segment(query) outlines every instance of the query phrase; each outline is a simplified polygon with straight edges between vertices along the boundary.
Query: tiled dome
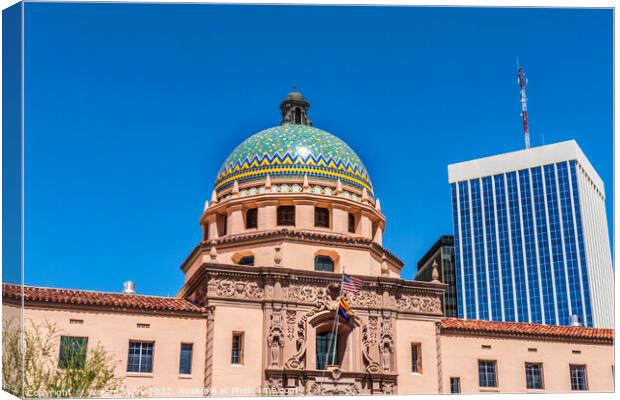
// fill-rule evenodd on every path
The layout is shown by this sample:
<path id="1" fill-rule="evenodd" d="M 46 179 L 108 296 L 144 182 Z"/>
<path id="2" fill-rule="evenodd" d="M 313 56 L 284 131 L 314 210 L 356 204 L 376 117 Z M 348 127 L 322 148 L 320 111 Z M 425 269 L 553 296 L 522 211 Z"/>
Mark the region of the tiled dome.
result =
<path id="1" fill-rule="evenodd" d="M 274 179 L 290 177 L 298 180 L 307 175 L 309 179 L 318 179 L 335 182 L 340 179 L 343 185 L 348 185 L 361 190 L 365 188 L 371 197 L 373 192 L 371 182 L 365 167 L 355 152 L 344 142 L 330 133 L 305 124 L 282 123 L 284 124 L 264 130 L 250 137 L 240 144 L 225 160 L 216 179 L 215 190 L 219 192 L 232 185 L 235 180 L 240 184 L 253 181 L 264 181 L 267 175 Z"/>

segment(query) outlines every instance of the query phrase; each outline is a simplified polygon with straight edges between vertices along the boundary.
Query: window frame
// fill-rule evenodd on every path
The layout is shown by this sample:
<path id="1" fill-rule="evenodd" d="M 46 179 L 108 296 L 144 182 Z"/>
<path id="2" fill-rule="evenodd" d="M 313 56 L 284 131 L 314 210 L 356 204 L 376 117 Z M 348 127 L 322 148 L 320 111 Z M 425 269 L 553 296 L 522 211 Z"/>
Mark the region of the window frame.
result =
<path id="1" fill-rule="evenodd" d="M 314 271 L 321 272 L 335 272 L 335 262 L 333 258 L 331 256 L 322 254 L 319 254 L 314 256 Z M 322 269 L 317 269 L 317 263 L 319 259 L 329 259 L 331 263 L 331 268 L 330 270 Z"/>
<path id="2" fill-rule="evenodd" d="M 332 331 L 323 331 L 315 334 L 315 366 L 316 370 L 324 371 L 328 365 L 332 364 L 332 356 L 336 365 L 340 365 L 340 355 L 335 345 L 337 343 L 336 336 Z M 326 341 L 327 346 L 325 355 L 325 359 L 323 365 L 321 365 L 319 354 L 319 348 L 318 344 L 319 338 L 323 338 L 324 336 Z M 332 341 L 330 345 L 330 340 Z"/>
<path id="3" fill-rule="evenodd" d="M 544 378 L 543 363 L 541 362 L 525 362 L 525 371 L 526 385 L 526 389 L 531 390 L 544 390 L 545 386 L 544 382 Z M 538 370 L 540 375 L 539 382 L 540 380 L 540 387 L 530 387 L 530 381 L 528 377 L 528 367 L 533 367 L 535 366 L 539 368 Z M 533 380 L 532 383 L 534 382 Z"/>
<path id="4" fill-rule="evenodd" d="M 579 391 L 577 392 L 589 391 L 588 377 L 587 370 L 587 365 L 585 364 L 569 364 L 569 374 L 571 389 L 571 391 Z M 573 385 L 573 370 L 578 368 L 582 368 L 583 370 L 583 384 L 584 388 L 583 389 L 577 388 Z"/>
<path id="5" fill-rule="evenodd" d="M 88 350 L 88 337 L 84 336 L 77 336 L 61 335 L 59 344 L 58 365 L 58 369 L 82 369 L 86 363 L 87 354 Z M 81 352 L 83 354 L 79 354 L 80 360 L 76 360 L 74 366 L 72 367 L 68 364 L 69 360 L 62 356 L 71 350 L 71 352 L 76 351 L 75 345 L 82 347 L 76 350 Z M 71 349 L 64 349 L 67 345 L 71 346 Z M 83 340 L 83 343 L 77 343 L 75 342 Z M 73 343 L 66 343 L 70 341 L 73 341 Z"/>
<path id="6" fill-rule="evenodd" d="M 314 228 L 323 228 L 330 229 L 330 212 L 329 208 L 325 207 L 314 207 Z"/>
<path id="7" fill-rule="evenodd" d="M 296 209 L 294 205 L 281 205 L 277 207 L 276 214 L 276 222 L 277 226 L 295 226 L 296 222 L 296 218 L 295 213 L 296 213 Z M 289 210 L 292 212 L 284 214 L 285 210 Z"/>
<path id="8" fill-rule="evenodd" d="M 423 374 L 422 346 L 420 342 L 415 342 L 411 344 L 411 373 Z"/>
<path id="9" fill-rule="evenodd" d="M 231 357 L 230 359 L 231 365 L 244 365 L 244 332 L 237 331 L 233 331 L 232 335 L 231 346 Z M 235 338 L 239 336 L 238 347 L 237 354 L 235 354 Z"/>
<path id="10" fill-rule="evenodd" d="M 128 350 L 127 365 L 126 372 L 130 373 L 147 374 L 152 374 L 154 366 L 154 348 L 155 342 L 146 340 L 137 340 L 129 339 Z M 132 356 L 131 349 L 132 351 L 132 344 L 140 344 L 140 347 L 138 355 L 138 370 L 129 369 L 134 364 L 130 363 L 131 358 L 137 356 L 135 355 Z M 146 345 L 150 345 L 150 368 L 147 370 L 142 370 L 142 366 L 143 358 L 146 359 L 148 358 L 149 354 L 143 354 L 143 347 Z M 147 365 L 149 363 L 144 363 Z"/>
<path id="11" fill-rule="evenodd" d="M 258 225 L 258 208 L 254 207 L 255 208 L 249 208 L 246 210 L 245 217 L 245 229 L 257 229 Z M 252 224 L 249 223 L 252 222 Z"/>
<path id="12" fill-rule="evenodd" d="M 348 226 L 347 226 L 349 234 L 350 233 L 356 233 L 356 219 L 355 214 L 349 212 L 348 215 Z"/>
<path id="13" fill-rule="evenodd" d="M 460 377 L 450 377 L 450 393 L 453 394 L 460 394 L 461 392 L 461 386 Z M 453 389 L 453 381 L 456 381 L 457 383 L 457 389 L 455 392 Z"/>
<path id="14" fill-rule="evenodd" d="M 238 261 L 237 264 L 239 265 L 250 266 L 254 266 L 255 264 L 255 257 L 252 253 L 251 255 L 242 256 Z M 242 261 L 250 259 L 251 257 L 251 263 L 247 262 L 249 261 L 242 262 Z"/>
<path id="15" fill-rule="evenodd" d="M 483 359 L 478 359 L 478 383 L 480 388 L 491 388 L 491 389 L 499 387 L 498 380 L 498 375 L 497 360 Z M 487 383 L 486 381 L 490 381 L 489 380 L 486 375 L 491 371 L 485 370 L 484 372 L 485 374 L 485 382 L 483 382 L 483 376 L 481 373 L 481 367 L 483 363 L 490 363 L 493 367 L 494 382 L 493 380 L 494 385 L 487 385 L 482 383 Z"/>
<path id="16" fill-rule="evenodd" d="M 179 374 L 182 375 L 190 375 L 192 374 L 193 352 L 193 343 L 186 342 L 182 342 L 180 345 L 179 362 Z M 184 372 L 183 368 L 184 366 L 184 360 L 183 356 L 184 352 L 184 346 L 189 346 L 189 359 L 187 367 L 188 367 L 187 372 Z"/>

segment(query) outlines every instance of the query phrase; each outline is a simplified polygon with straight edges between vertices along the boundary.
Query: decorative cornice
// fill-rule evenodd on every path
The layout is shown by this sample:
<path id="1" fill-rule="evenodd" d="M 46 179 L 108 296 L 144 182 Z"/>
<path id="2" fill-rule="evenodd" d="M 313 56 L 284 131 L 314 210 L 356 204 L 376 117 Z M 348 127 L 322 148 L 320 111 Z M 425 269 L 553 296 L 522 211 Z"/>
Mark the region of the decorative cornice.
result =
<path id="1" fill-rule="evenodd" d="M 401 269 L 405 265 L 401 260 L 388 250 L 379 244 L 370 239 L 339 234 L 331 233 L 324 233 L 285 229 L 254 232 L 227 236 L 220 238 L 201 242 L 195 247 L 180 267 L 183 271 L 189 265 L 201 250 L 208 250 L 213 246 L 220 248 L 241 244 L 245 245 L 249 244 L 273 241 L 283 241 L 285 240 L 318 243 L 324 245 L 337 245 L 360 248 L 366 248 L 372 251 L 379 256 L 386 256 L 397 268 Z"/>
<path id="2" fill-rule="evenodd" d="M 203 263 L 186 283 L 178 295 L 189 299 L 198 304 L 208 304 L 214 301 L 257 303 L 268 302 L 294 303 L 302 306 L 335 301 L 342 275 L 338 273 L 320 272 L 277 267 L 258 267 L 211 263 Z M 417 282 L 379 276 L 358 276 L 363 282 L 363 289 L 356 293 L 344 292 L 352 307 L 359 310 L 378 310 L 415 315 L 437 317 L 441 316 L 441 297 L 446 288 L 446 284 L 434 284 L 427 282 Z"/>

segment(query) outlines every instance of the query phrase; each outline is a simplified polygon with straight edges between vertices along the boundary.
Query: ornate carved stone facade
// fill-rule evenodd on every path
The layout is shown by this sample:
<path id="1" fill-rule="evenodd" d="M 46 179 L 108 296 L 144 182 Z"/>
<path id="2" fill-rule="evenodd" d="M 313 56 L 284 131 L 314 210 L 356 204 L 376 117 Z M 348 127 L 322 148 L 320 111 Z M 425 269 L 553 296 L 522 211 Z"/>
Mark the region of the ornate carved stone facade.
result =
<path id="1" fill-rule="evenodd" d="M 209 264 L 203 266 L 203 272 L 194 276 L 195 282 L 188 282 L 185 287 L 194 288 L 189 297 L 199 304 L 226 304 L 232 301 L 260 304 L 265 317 L 263 352 L 264 356 L 264 388 L 271 394 L 348 394 L 397 393 L 397 375 L 396 369 L 395 322 L 400 316 L 421 314 L 441 315 L 441 287 L 386 278 L 369 277 L 361 278 L 364 282 L 362 290 L 355 293 L 341 291 L 339 274 L 294 270 L 278 267 L 252 267 Z M 349 301 L 354 313 L 353 318 L 346 324 L 341 325 L 341 330 L 347 332 L 346 341 L 351 350 L 347 364 L 337 367 L 328 366 L 327 370 L 317 370 L 315 366 L 314 341 L 318 330 L 332 326 L 337 308 L 337 301 L 341 295 Z"/>

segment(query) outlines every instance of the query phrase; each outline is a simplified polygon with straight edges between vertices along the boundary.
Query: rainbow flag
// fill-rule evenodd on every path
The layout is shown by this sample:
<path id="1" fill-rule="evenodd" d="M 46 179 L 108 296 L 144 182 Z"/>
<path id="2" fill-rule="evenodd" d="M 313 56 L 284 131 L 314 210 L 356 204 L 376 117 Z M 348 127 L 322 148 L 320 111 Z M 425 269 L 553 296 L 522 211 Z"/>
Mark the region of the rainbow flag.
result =
<path id="1" fill-rule="evenodd" d="M 345 298 L 341 298 L 339 302 L 338 310 L 338 314 L 346 321 L 348 322 L 353 313 L 348 302 Z"/>

